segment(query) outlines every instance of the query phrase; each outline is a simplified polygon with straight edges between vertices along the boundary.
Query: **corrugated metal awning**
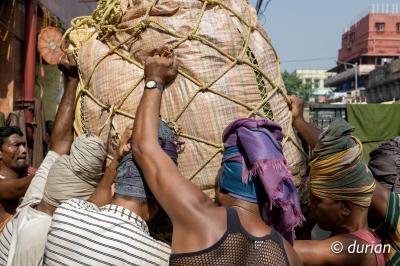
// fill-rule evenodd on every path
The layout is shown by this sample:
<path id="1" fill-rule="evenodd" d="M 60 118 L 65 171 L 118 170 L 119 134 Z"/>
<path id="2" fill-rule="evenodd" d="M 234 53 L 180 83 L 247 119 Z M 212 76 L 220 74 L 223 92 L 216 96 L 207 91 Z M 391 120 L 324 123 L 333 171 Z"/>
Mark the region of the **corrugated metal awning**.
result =
<path id="1" fill-rule="evenodd" d="M 340 84 L 345 81 L 349 80 L 354 79 L 355 75 L 355 69 L 351 68 L 332 77 L 327 79 L 325 82 L 325 86 L 328 87 L 333 87 Z M 374 70 L 376 66 L 374 65 L 358 65 L 358 76 L 368 75 L 370 72 Z"/>

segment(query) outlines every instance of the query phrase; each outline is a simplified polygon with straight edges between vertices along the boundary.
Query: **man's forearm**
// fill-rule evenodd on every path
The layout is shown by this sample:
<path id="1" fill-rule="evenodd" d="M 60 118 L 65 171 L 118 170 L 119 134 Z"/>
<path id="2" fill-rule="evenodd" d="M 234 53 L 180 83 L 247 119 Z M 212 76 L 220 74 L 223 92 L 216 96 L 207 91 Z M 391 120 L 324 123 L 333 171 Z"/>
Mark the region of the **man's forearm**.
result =
<path id="1" fill-rule="evenodd" d="M 0 199 L 2 200 L 17 199 L 23 197 L 32 180 L 32 176 L 28 176 L 26 177 L 15 179 L 6 179 L 0 180 Z"/>
<path id="2" fill-rule="evenodd" d="M 162 95 L 162 91 L 158 89 L 145 89 L 139 105 L 136 114 L 132 137 L 132 143 L 135 144 L 147 145 L 158 144 L 159 118 L 161 101 Z"/>
<path id="3" fill-rule="evenodd" d="M 299 118 L 293 121 L 293 125 L 304 139 L 311 147 L 313 149 L 316 145 L 319 139 L 319 137 L 322 132 L 322 131 L 309 123 L 307 123 L 303 118 Z"/>
<path id="4" fill-rule="evenodd" d="M 106 169 L 105 173 L 97 187 L 95 191 L 91 196 L 88 201 L 89 201 L 95 204 L 100 207 L 111 203 L 112 195 L 111 187 L 114 182 L 116 174 L 117 174 L 117 169 L 119 162 L 118 160 L 114 159 Z"/>
<path id="5" fill-rule="evenodd" d="M 76 90 L 80 79 L 70 77 L 66 77 L 66 80 L 64 90 L 64 94 L 60 103 L 55 120 L 55 124 L 52 136 L 51 137 L 51 149 L 61 155 L 69 153 L 70 146 L 73 140 L 73 124 L 75 108 L 74 103 L 75 105 Z"/>

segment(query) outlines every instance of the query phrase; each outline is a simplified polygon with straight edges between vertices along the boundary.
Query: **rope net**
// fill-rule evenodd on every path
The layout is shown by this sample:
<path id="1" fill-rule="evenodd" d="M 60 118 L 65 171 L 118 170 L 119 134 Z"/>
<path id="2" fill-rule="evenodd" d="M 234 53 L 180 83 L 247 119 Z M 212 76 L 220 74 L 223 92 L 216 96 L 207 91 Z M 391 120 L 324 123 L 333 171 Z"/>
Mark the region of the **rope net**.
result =
<path id="1" fill-rule="evenodd" d="M 197 185 L 212 198 L 215 177 L 219 169 L 223 147 L 221 141 L 222 131 L 229 123 L 238 118 L 249 117 L 258 118 L 267 117 L 277 122 L 282 126 L 285 137 L 283 143 L 284 153 L 292 172 L 296 176 L 295 183 L 299 185 L 301 176 L 305 174 L 305 155 L 295 136 L 291 124 L 291 116 L 288 106 L 288 100 L 281 76 L 278 56 L 265 32 L 258 22 L 254 8 L 243 0 L 100 0 L 92 16 L 75 18 L 66 33 L 74 49 L 80 73 L 80 84 L 78 89 L 75 126 L 77 135 L 89 131 L 97 134 L 109 145 L 132 121 L 144 88 L 143 63 L 151 51 L 166 44 L 174 49 L 180 67 L 177 78 L 171 86 L 165 90 L 161 110 L 161 117 L 174 128 L 180 140 L 185 143 L 178 160 L 181 173 Z"/>

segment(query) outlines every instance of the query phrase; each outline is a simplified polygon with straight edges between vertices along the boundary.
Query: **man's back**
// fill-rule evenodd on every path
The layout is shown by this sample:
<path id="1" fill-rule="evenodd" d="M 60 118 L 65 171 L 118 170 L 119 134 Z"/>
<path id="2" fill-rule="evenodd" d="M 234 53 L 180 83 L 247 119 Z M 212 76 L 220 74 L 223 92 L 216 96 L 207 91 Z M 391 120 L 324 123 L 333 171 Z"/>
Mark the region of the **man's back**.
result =
<path id="1" fill-rule="evenodd" d="M 144 265 L 148 264 L 167 265 L 169 260 L 170 250 L 169 246 L 152 238 L 149 234 L 147 225 L 141 218 L 127 209 L 116 205 L 109 205 L 99 208 L 95 205 L 86 201 L 75 199 L 71 199 L 63 204 L 55 211 L 49 233 L 46 246 L 44 262 L 46 265 L 73 264 L 77 262 L 84 263 L 91 265 L 101 265 L 105 264 L 120 265 Z"/>
<path id="2" fill-rule="evenodd" d="M 273 229 L 268 233 L 263 236 L 258 237 L 252 235 L 243 227 L 237 212 L 234 208 L 227 208 L 227 229 L 225 233 L 215 244 L 208 248 L 200 251 L 190 253 L 176 254 L 171 254 L 171 265 L 277 265 L 289 265 L 289 261 L 285 251 L 284 242 L 281 236 Z"/>

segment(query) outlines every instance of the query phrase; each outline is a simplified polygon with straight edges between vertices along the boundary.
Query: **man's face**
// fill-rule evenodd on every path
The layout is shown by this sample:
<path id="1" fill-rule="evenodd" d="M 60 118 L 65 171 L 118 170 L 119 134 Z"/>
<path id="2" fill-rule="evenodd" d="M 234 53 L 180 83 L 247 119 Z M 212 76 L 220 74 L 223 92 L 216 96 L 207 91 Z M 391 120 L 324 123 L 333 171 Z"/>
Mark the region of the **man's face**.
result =
<path id="1" fill-rule="evenodd" d="M 17 134 L 13 134 L 4 142 L 1 148 L 0 154 L 0 158 L 3 164 L 9 168 L 15 171 L 21 171 L 27 168 L 27 153 L 25 147 L 25 143 L 22 137 Z"/>
<path id="2" fill-rule="evenodd" d="M 340 201 L 336 201 L 331 199 L 327 199 L 319 198 L 315 196 L 311 195 L 309 206 L 311 215 L 315 220 L 321 229 L 330 231 L 334 231 L 346 218 L 343 214 L 343 205 Z"/>

